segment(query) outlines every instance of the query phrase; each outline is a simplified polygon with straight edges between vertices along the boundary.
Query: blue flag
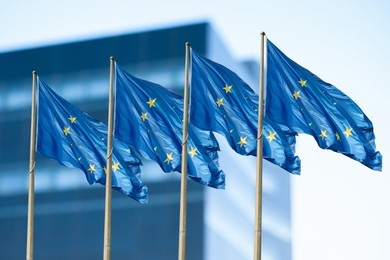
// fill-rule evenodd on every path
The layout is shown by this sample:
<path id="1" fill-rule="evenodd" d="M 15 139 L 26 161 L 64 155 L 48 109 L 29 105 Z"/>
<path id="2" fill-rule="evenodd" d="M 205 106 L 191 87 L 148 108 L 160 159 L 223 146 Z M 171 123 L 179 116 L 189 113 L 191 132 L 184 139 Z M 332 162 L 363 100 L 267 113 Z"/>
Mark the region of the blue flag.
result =
<path id="1" fill-rule="evenodd" d="M 354 101 L 331 84 L 325 82 L 284 55 L 272 42 L 268 40 L 267 45 L 268 64 L 266 106 L 266 114 L 276 122 L 284 123 L 299 133 L 305 133 L 313 136 L 321 148 L 328 149 L 344 154 L 374 170 L 381 171 L 382 165 L 382 157 L 380 153 L 376 151 L 374 139 L 373 126 L 371 122 Z"/>
<path id="2" fill-rule="evenodd" d="M 242 155 L 256 155 L 258 119 L 258 95 L 235 73 L 223 66 L 206 58 L 202 57 L 192 50 L 192 72 L 191 95 L 191 122 L 195 125 L 202 129 L 214 131 L 224 135 L 232 148 L 238 153 Z M 263 142 L 263 157 L 273 163 L 292 173 L 296 174 L 300 174 L 300 160 L 295 154 L 295 132 L 291 131 L 287 128 L 277 124 L 264 117 L 264 122 L 263 131 L 264 135 Z"/>
<path id="3" fill-rule="evenodd" d="M 51 88 L 41 81 L 39 81 L 38 96 L 38 135 L 37 148 L 38 152 L 45 156 L 56 160 L 61 164 L 68 167 L 81 169 L 85 174 L 89 184 L 98 183 L 105 184 L 105 180 L 107 145 L 107 127 L 102 123 L 93 119 L 85 113 L 79 110 L 54 92 Z M 142 203 L 147 203 L 147 187 L 143 185 L 140 176 L 140 167 L 141 161 L 133 154 L 128 146 L 115 138 L 113 139 L 112 174 L 112 188 L 117 190 L 134 199 Z"/>
<path id="4" fill-rule="evenodd" d="M 183 98 L 167 90 L 161 86 L 135 77 L 127 73 L 116 65 L 116 110 L 115 133 L 118 138 L 131 145 L 145 158 L 156 161 L 164 172 L 181 171 L 182 130 L 183 104 Z M 188 176 L 198 182 L 216 188 L 224 188 L 225 184 L 225 176 L 218 163 L 218 153 L 219 147 L 217 141 L 212 133 L 208 131 L 203 131 L 189 124 L 188 131 Z"/>

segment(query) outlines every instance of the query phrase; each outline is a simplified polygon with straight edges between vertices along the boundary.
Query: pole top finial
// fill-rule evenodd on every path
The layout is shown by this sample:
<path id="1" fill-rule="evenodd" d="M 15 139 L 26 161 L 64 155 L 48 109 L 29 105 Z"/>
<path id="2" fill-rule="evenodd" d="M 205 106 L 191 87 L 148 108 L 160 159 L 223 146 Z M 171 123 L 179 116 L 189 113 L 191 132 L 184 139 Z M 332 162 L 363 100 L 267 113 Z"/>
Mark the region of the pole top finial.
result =
<path id="1" fill-rule="evenodd" d="M 37 73 L 38 72 L 34 69 L 32 72 L 33 75 L 36 75 Z"/>
<path id="2" fill-rule="evenodd" d="M 115 60 L 114 57 L 114 56 L 110 56 L 110 60 L 114 60 L 113 61 Z"/>
<path id="3" fill-rule="evenodd" d="M 264 31 L 260 33 L 262 34 L 260 35 L 265 36 L 266 35 Z"/>
<path id="4" fill-rule="evenodd" d="M 186 42 L 185 44 L 186 46 L 190 46 L 189 42 Z"/>

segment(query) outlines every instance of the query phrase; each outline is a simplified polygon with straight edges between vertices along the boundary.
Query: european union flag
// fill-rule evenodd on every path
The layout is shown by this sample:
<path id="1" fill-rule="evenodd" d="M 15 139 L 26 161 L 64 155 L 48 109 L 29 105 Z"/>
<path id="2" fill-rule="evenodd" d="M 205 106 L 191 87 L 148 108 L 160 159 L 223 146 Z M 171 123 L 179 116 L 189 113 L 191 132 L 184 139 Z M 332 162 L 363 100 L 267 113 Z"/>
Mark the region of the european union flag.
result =
<path id="1" fill-rule="evenodd" d="M 183 102 L 183 98 L 167 90 L 161 86 L 135 77 L 127 73 L 116 64 L 116 110 L 115 133 L 118 138 L 133 146 L 144 158 L 153 160 L 157 162 L 164 172 L 181 171 L 182 130 Z M 217 141 L 212 133 L 208 131 L 203 131 L 189 124 L 188 131 L 188 176 L 200 183 L 217 188 L 224 188 L 225 184 L 225 175 L 219 168 L 217 152 L 219 148 Z"/>
<path id="2" fill-rule="evenodd" d="M 316 139 L 319 146 L 324 149 L 328 149 L 339 152 L 356 160 L 362 163 L 371 169 L 381 171 L 382 165 L 382 157 L 380 153 L 376 151 L 374 139 L 373 126 L 371 122 L 355 102 L 342 92 L 332 85 L 323 81 L 319 78 L 284 55 L 271 41 L 267 40 L 267 56 L 268 64 L 266 106 L 266 114 L 276 122 L 279 122 L 287 125 L 297 132 L 302 133 L 310 134 Z"/>
<path id="3" fill-rule="evenodd" d="M 105 184 L 105 180 L 107 144 L 107 126 L 82 112 L 58 95 L 47 85 L 39 80 L 38 97 L 38 135 L 37 148 L 38 152 L 45 156 L 56 160 L 61 164 L 67 167 L 78 168 L 82 170 L 85 174 L 87 179 L 90 184 L 97 183 Z M 131 151 L 129 147 L 117 139 L 113 139 L 113 145 L 112 188 L 117 190 L 134 199 L 142 203 L 147 203 L 147 187 L 143 185 L 140 176 L 140 169 L 141 161 Z"/>
<path id="4" fill-rule="evenodd" d="M 224 135 L 232 148 L 238 153 L 244 155 L 256 155 L 258 119 L 258 95 L 235 73 L 223 66 L 206 58 L 202 57 L 192 50 L 192 72 L 191 95 L 191 122 L 195 125 L 202 129 L 214 131 Z M 295 154 L 295 133 L 287 128 L 277 124 L 265 117 L 263 129 L 264 136 L 263 141 L 263 157 L 269 161 L 277 165 L 294 174 L 299 174 L 300 170 L 300 160 Z"/>

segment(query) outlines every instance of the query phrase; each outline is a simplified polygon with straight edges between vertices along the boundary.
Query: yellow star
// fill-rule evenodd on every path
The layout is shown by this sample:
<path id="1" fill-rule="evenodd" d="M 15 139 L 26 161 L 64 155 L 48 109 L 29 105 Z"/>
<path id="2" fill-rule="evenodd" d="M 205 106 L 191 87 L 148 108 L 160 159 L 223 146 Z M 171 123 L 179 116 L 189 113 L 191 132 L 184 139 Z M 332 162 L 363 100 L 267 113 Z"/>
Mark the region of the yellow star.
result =
<path id="1" fill-rule="evenodd" d="M 148 119 L 147 116 L 148 113 L 146 112 L 147 113 L 142 112 L 141 118 L 143 122 L 144 121 Z"/>
<path id="2" fill-rule="evenodd" d="M 230 133 L 231 136 L 233 132 L 233 129 L 232 129 L 229 131 Z"/>
<path id="3" fill-rule="evenodd" d="M 337 131 L 335 134 L 336 138 L 336 140 L 340 141 L 341 139 Z"/>
<path id="4" fill-rule="evenodd" d="M 233 85 L 230 86 L 226 85 L 223 89 L 227 92 L 225 93 L 230 93 L 228 92 L 232 93 L 231 88 L 232 90 Z"/>
<path id="5" fill-rule="evenodd" d="M 115 173 L 116 171 L 117 170 L 119 169 L 119 164 L 120 166 L 119 162 L 115 163 L 115 161 L 112 167 L 112 168 L 114 171 Z"/>
<path id="6" fill-rule="evenodd" d="M 66 128 L 65 126 L 63 130 L 63 131 L 65 135 L 71 134 L 70 133 L 70 127 Z"/>
<path id="7" fill-rule="evenodd" d="M 301 98 L 300 95 L 300 91 L 298 91 L 294 90 L 294 94 L 293 95 L 296 100 L 299 98 Z"/>
<path id="8" fill-rule="evenodd" d="M 272 132 L 274 133 L 270 132 L 269 135 L 270 136 L 265 137 L 270 141 L 268 142 L 273 142 L 271 141 L 276 140 L 276 136 L 275 138 L 276 132 Z"/>
<path id="9" fill-rule="evenodd" d="M 145 103 L 149 104 L 150 108 L 152 107 L 156 107 L 155 104 L 155 102 L 157 98 L 153 99 L 153 100 L 149 98 L 149 101 Z"/>
<path id="10" fill-rule="evenodd" d="M 189 154 L 192 156 L 190 157 L 195 157 L 193 156 L 197 155 L 197 148 L 192 148 L 189 152 Z"/>
<path id="11" fill-rule="evenodd" d="M 306 84 L 307 80 L 304 80 L 300 79 L 299 82 L 300 83 L 302 87 L 306 87 Z"/>
<path id="12" fill-rule="evenodd" d="M 223 106 L 223 98 L 219 99 L 219 97 L 216 102 L 216 103 L 218 106 L 219 108 L 222 104 Z"/>
<path id="13" fill-rule="evenodd" d="M 173 153 L 168 154 L 168 152 L 166 155 L 167 157 L 165 161 L 163 162 L 167 162 L 168 165 L 171 161 L 172 159 L 173 161 L 172 154 Z"/>
<path id="14" fill-rule="evenodd" d="M 153 149 L 156 154 L 157 148 L 158 147 L 154 147 Z"/>
<path id="15" fill-rule="evenodd" d="M 71 117 L 67 118 L 69 119 L 71 123 L 75 123 L 76 121 L 76 117 L 69 116 Z"/>
<path id="16" fill-rule="evenodd" d="M 308 125 L 311 129 L 312 127 L 312 123 L 309 123 Z"/>
<path id="17" fill-rule="evenodd" d="M 81 157 L 78 157 L 78 161 L 82 162 L 81 161 Z"/>
<path id="18" fill-rule="evenodd" d="M 318 136 L 322 137 L 322 140 L 324 140 L 326 136 L 326 130 L 321 130 L 321 134 Z"/>
<path id="19" fill-rule="evenodd" d="M 346 126 L 346 130 L 347 131 L 343 132 L 346 136 L 348 138 L 351 134 L 352 136 L 352 128 L 347 129 L 349 128 L 347 127 Z"/>
<path id="20" fill-rule="evenodd" d="M 92 165 L 91 163 L 90 166 L 88 170 L 89 172 L 90 170 L 91 175 L 95 170 L 95 164 Z"/>
<path id="21" fill-rule="evenodd" d="M 242 147 L 245 143 L 246 145 L 246 141 L 247 137 L 240 137 L 240 140 L 237 144 L 241 145 L 239 146 Z"/>
<path id="22" fill-rule="evenodd" d="M 107 174 L 107 168 L 105 166 L 103 169 L 105 174 Z"/>

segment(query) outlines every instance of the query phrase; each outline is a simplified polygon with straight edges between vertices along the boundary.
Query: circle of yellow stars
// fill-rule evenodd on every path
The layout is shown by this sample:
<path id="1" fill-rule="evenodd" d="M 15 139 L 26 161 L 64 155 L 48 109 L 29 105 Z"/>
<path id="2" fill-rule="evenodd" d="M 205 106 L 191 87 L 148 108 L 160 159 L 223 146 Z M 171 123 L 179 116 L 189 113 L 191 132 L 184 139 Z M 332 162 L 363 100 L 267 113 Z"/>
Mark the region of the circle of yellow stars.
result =
<path id="1" fill-rule="evenodd" d="M 352 134 L 352 128 L 350 128 L 346 127 L 346 130 L 342 133 L 347 137 L 345 138 L 349 138 Z M 320 136 L 323 141 L 327 136 L 327 130 L 320 130 L 321 132 Z M 307 87 L 307 80 L 300 79 L 299 81 L 298 81 L 302 88 L 303 87 Z M 300 98 L 301 98 L 300 93 L 300 91 L 294 90 L 294 94 L 293 95 L 295 99 L 296 100 Z M 335 135 L 337 141 L 341 141 L 341 138 L 338 132 L 337 132 L 333 135 Z M 312 123 L 308 123 L 309 127 L 312 128 Z M 336 101 L 335 103 L 334 101 L 333 105 L 337 105 Z"/>

